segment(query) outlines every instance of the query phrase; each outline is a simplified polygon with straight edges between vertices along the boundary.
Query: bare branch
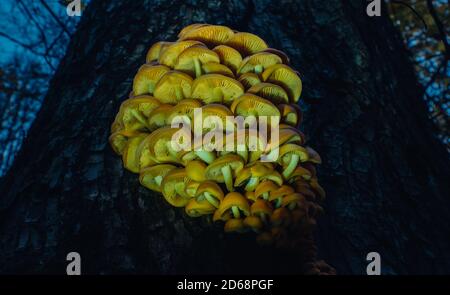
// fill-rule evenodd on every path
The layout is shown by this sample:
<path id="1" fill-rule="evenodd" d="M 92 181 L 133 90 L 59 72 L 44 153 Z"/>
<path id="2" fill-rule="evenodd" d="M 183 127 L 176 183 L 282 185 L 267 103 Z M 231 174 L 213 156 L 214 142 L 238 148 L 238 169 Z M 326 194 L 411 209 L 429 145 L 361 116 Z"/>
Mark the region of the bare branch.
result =
<path id="1" fill-rule="evenodd" d="M 69 37 L 71 36 L 70 32 L 63 22 L 62 23 L 60 19 L 53 11 L 44 0 L 40 0 L 40 2 L 46 9 L 51 15 L 54 19 L 61 27 Z"/>

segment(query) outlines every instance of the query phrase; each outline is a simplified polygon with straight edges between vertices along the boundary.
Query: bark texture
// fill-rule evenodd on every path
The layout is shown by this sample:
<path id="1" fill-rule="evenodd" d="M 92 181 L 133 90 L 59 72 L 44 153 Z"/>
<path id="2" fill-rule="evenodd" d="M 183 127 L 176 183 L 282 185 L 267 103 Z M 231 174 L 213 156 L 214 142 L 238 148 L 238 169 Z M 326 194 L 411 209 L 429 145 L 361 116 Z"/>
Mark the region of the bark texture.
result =
<path id="1" fill-rule="evenodd" d="M 193 22 L 224 24 L 238 30 L 252 32 L 264 38 L 270 46 L 285 51 L 291 58 L 293 66 L 301 72 L 304 86 L 302 107 L 305 111 L 304 131 L 309 137 L 309 144 L 321 154 L 324 163 L 319 169 L 319 180 L 328 193 L 323 216 L 316 232 L 320 256 L 337 269 L 338 273 L 365 274 L 367 252 L 380 252 L 383 274 L 450 273 L 449 162 L 447 153 L 435 139 L 421 99 L 422 90 L 416 80 L 410 60 L 387 16 L 369 18 L 366 14 L 367 1 L 309 0 L 253 1 L 249 0 L 215 1 L 200 0 L 108 1 L 94 0 L 85 12 L 67 53 L 54 78 L 42 109 L 14 165 L 0 186 L 0 273 L 65 273 L 67 253 L 75 250 L 82 255 L 82 273 L 302 273 L 302 255 L 257 247 L 249 236 L 229 237 L 208 220 L 187 218 L 182 211 L 171 207 L 162 198 L 139 185 L 138 177 L 124 170 L 119 157 L 114 154 L 108 144 L 109 127 L 120 104 L 129 94 L 134 73 L 145 60 L 145 53 L 151 44 L 160 40 L 174 40 L 179 29 Z"/>

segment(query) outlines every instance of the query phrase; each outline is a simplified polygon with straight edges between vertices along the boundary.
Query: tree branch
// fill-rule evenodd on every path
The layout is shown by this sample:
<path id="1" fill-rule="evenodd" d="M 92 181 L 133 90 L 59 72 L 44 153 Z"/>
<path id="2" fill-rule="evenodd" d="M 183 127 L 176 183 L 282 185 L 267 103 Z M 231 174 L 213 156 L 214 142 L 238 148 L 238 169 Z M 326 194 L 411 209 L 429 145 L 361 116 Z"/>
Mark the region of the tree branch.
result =
<path id="1" fill-rule="evenodd" d="M 44 0 L 40 0 L 40 2 L 46 9 L 51 15 L 54 19 L 62 28 L 69 37 L 71 36 L 70 32 L 66 26 L 65 25 L 53 11 Z"/>

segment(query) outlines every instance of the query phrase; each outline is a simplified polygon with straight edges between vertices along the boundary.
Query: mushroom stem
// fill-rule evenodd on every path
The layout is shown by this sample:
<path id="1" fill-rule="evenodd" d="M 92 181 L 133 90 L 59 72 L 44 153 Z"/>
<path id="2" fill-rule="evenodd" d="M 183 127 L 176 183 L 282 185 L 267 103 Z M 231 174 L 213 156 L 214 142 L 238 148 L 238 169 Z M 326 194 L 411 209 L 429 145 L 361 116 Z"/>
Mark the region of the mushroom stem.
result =
<path id="1" fill-rule="evenodd" d="M 264 200 L 268 200 L 269 196 L 269 194 L 270 193 L 266 192 L 262 194 L 262 196 Z"/>
<path id="2" fill-rule="evenodd" d="M 148 125 L 148 123 L 144 116 L 137 111 L 138 110 L 133 109 L 132 108 L 131 113 L 136 119 L 137 120 L 141 123 L 146 127 L 150 129 Z"/>
<path id="3" fill-rule="evenodd" d="M 261 65 L 256 65 L 254 68 L 255 75 L 256 74 L 258 75 L 263 72 L 263 66 Z"/>
<path id="4" fill-rule="evenodd" d="M 299 155 L 295 154 L 294 153 L 291 157 L 291 161 L 290 162 L 286 168 L 283 172 L 283 176 L 287 179 L 292 173 L 295 169 L 296 168 L 300 158 Z"/>
<path id="5" fill-rule="evenodd" d="M 259 183 L 259 178 L 257 177 L 251 177 L 246 186 L 245 185 L 245 190 L 248 191 L 253 191 Z"/>
<path id="6" fill-rule="evenodd" d="M 208 192 L 204 192 L 203 194 L 206 200 L 212 205 L 216 208 L 220 207 L 219 206 L 219 202 Z"/>
<path id="7" fill-rule="evenodd" d="M 237 154 L 243 158 L 244 162 L 247 162 L 248 160 L 248 152 L 246 147 L 244 144 L 244 149 L 242 150 L 237 150 Z"/>
<path id="8" fill-rule="evenodd" d="M 214 153 L 212 152 L 201 150 L 199 151 L 195 151 L 195 153 L 198 157 L 204 161 L 209 164 L 213 162 L 215 159 L 216 158 Z"/>
<path id="9" fill-rule="evenodd" d="M 232 206 L 231 208 L 234 218 L 240 218 L 240 212 L 238 207 L 236 206 Z"/>
<path id="10" fill-rule="evenodd" d="M 157 176 L 154 178 L 154 182 L 159 186 L 160 186 L 163 178 L 162 176 Z"/>
<path id="11" fill-rule="evenodd" d="M 198 59 L 199 58 L 194 58 L 193 63 L 194 61 L 195 72 L 196 78 L 197 78 L 202 75 L 202 71 L 200 63 Z"/>
<path id="12" fill-rule="evenodd" d="M 234 190 L 233 185 L 233 181 L 231 169 L 229 165 L 225 165 L 227 166 L 222 167 L 221 170 L 222 173 L 225 181 L 226 186 L 229 192 L 231 192 Z"/>

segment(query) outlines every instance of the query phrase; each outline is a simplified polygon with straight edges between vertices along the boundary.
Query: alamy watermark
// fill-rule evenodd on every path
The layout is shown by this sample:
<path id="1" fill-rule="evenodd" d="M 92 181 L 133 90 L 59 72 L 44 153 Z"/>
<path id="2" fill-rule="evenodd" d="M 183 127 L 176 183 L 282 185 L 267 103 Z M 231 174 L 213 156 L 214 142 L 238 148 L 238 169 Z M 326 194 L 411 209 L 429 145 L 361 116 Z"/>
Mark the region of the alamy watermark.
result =
<path id="1" fill-rule="evenodd" d="M 81 0 L 73 0 L 67 5 L 66 10 L 67 15 L 71 17 L 76 16 L 81 16 Z"/>
<path id="2" fill-rule="evenodd" d="M 367 0 L 371 2 L 367 5 L 366 12 L 369 17 L 377 16 L 381 16 L 381 0 Z"/>

